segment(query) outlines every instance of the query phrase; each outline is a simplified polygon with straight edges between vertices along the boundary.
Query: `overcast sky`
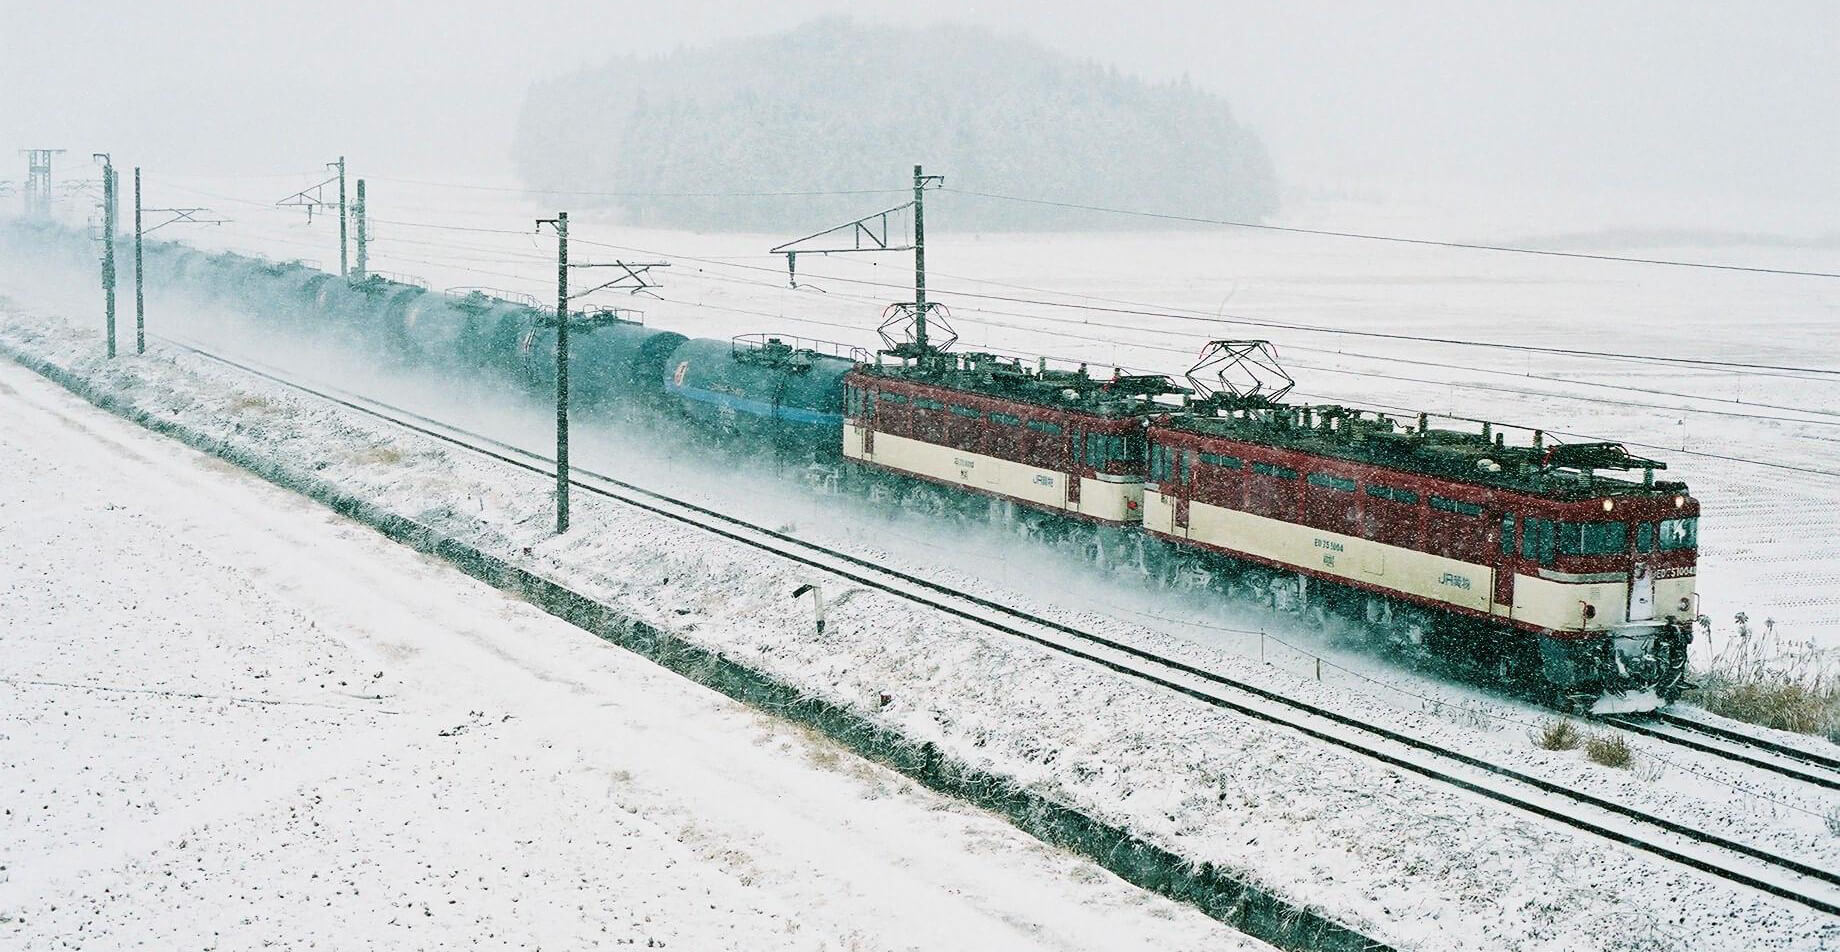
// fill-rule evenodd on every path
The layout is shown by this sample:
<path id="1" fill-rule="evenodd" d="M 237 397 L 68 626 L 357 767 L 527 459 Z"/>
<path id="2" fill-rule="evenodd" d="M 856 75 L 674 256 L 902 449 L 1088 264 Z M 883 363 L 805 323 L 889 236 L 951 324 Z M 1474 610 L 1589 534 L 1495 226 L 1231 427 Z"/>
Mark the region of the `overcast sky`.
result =
<path id="1" fill-rule="evenodd" d="M 509 177 L 508 149 L 517 108 L 530 81 L 625 53 L 654 54 L 720 37 L 783 30 L 826 12 L 907 24 L 951 19 L 1029 35 L 1051 47 L 1157 80 L 1183 76 L 1223 95 L 1268 142 L 1287 185 L 1307 187 L 1403 181 L 1427 194 L 1477 188 L 1592 192 L 1623 189 L 1754 202 L 1759 210 L 1793 205 L 1840 209 L 1840 2 L 1805 2 L 1261 2 L 1119 3 L 1114 0 L 1003 3 L 786 0 L 775 2 L 552 0 L 546 3 L 428 2 L 203 2 L 199 0 L 95 0 L 62 4 L 0 0 L 0 164 L 0 179 L 22 177 L 18 147 L 62 146 L 77 154 L 108 150 L 151 167 L 235 176 L 294 171 L 344 153 L 378 173 Z M 924 51 L 889 50 L 890 69 L 924 68 Z"/>

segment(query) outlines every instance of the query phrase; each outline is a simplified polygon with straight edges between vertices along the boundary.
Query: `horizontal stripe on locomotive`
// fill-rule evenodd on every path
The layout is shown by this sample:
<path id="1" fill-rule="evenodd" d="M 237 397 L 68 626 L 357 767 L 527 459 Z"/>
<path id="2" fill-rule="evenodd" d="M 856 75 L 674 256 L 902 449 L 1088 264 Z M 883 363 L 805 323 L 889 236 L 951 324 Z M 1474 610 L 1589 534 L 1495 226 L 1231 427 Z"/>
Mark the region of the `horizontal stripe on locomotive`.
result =
<path id="1" fill-rule="evenodd" d="M 842 413 L 826 413 L 793 406 L 781 405 L 776 406 L 768 402 L 707 389 L 669 384 L 666 388 L 674 394 L 701 402 L 727 407 L 752 416 L 772 418 L 813 425 L 841 426 L 844 420 Z"/>
<path id="2" fill-rule="evenodd" d="M 1011 499 L 1038 508 L 1113 524 L 1130 525 L 1139 521 L 1143 484 L 1137 481 L 1115 482 L 1045 468 L 868 429 L 856 423 L 846 422 L 843 437 L 843 457 L 890 470 L 975 492 Z M 1076 499 L 1068 500 L 1068 482 L 1077 481 Z"/>
<path id="3" fill-rule="evenodd" d="M 1627 621 L 1628 576 L 1617 572 L 1595 582 L 1557 581 L 1518 574 L 1513 578 L 1514 604 L 1502 604 L 1493 598 L 1498 570 L 1494 567 L 1203 503 L 1191 502 L 1186 526 L 1175 525 L 1175 499 L 1153 491 L 1144 496 L 1144 525 L 1154 533 L 1216 551 L 1482 617 L 1493 616 L 1528 630 L 1557 633 L 1597 633 Z M 1656 580 L 1654 602 L 1663 617 L 1670 617 L 1667 608 L 1692 595 L 1692 577 Z M 1596 610 L 1588 619 L 1581 612 L 1586 602 Z"/>
<path id="4" fill-rule="evenodd" d="M 1231 553 L 1241 553 L 1271 562 L 1486 615 L 1495 613 L 1493 594 L 1495 573 L 1492 567 L 1318 529 L 1301 524 L 1198 502 L 1191 502 L 1186 526 L 1174 525 L 1174 498 L 1147 491 L 1143 501 L 1145 526 L 1157 532 Z"/>

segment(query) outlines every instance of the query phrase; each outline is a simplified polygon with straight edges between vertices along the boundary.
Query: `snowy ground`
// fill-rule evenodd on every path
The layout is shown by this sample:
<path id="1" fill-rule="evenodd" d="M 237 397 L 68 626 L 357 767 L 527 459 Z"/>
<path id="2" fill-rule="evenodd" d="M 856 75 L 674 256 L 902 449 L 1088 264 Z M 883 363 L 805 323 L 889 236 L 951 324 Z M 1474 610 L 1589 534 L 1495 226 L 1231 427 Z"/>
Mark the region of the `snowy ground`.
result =
<path id="1" fill-rule="evenodd" d="M 1799 948 L 1834 939 L 1825 925 L 1771 901 L 1644 860 L 1594 839 L 1562 833 L 1439 789 L 1426 787 L 1282 735 L 1137 689 L 955 626 L 927 622 L 866 594 L 841 603 L 830 640 L 800 637 L 808 628 L 795 609 L 762 594 L 783 590 L 782 571 L 720 545 L 693 544 L 631 515 L 584 506 L 569 545 L 545 544 L 540 496 L 513 487 L 505 475 L 408 442 L 393 442 L 401 465 L 385 465 L 364 426 L 261 389 L 240 395 L 221 388 L 250 386 L 154 359 L 117 364 L 106 376 L 157 409 L 298 460 L 327 462 L 326 474 L 511 549 L 534 541 L 540 559 L 662 624 L 691 622 L 695 635 L 852 704 L 892 689 L 897 700 L 880 716 L 979 764 L 1004 770 L 1148 832 L 1186 854 L 1246 870 L 1286 895 L 1343 912 L 1362 928 L 1402 944 L 1426 948 L 1501 947 L 1750 948 L 1761 942 Z M 95 347 L 41 314 L 11 334 L 67 361 Z"/>
<path id="2" fill-rule="evenodd" d="M 10 363 L 0 363 L 0 821 L 0 945 L 9 948 L 410 948 L 662 947 L 691 949 L 1262 948 L 1192 910 L 1142 893 L 989 817 L 936 797 L 825 742 L 752 713 L 254 478 L 106 415 Z"/>

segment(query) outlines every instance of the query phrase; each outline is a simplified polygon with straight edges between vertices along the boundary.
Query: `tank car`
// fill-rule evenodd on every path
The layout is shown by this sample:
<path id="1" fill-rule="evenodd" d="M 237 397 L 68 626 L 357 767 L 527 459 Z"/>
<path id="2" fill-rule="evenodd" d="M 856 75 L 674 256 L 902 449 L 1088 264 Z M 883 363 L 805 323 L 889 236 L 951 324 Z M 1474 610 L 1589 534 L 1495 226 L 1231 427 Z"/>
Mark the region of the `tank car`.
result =
<path id="1" fill-rule="evenodd" d="M 834 458 L 844 427 L 845 379 L 864 353 L 831 343 L 776 336 L 748 335 L 728 340 L 682 339 L 665 360 L 660 379 L 664 393 L 673 398 L 685 416 L 705 431 L 748 448 L 763 446 L 782 456 Z"/>

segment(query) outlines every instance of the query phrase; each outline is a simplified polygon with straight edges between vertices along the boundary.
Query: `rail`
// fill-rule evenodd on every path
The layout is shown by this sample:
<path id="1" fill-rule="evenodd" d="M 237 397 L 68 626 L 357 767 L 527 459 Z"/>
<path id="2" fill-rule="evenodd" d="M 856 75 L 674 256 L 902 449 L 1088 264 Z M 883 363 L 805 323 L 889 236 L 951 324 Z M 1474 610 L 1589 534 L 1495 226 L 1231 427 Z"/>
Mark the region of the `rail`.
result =
<path id="1" fill-rule="evenodd" d="M 725 513 L 573 466 L 572 486 L 950 615 L 1244 717 L 1263 721 L 1421 777 L 1828 914 L 1840 916 L 1840 874 L 1509 768 L 1123 642 L 758 525 Z M 554 477 L 555 461 L 537 453 L 357 394 L 326 392 L 174 340 L 186 351 L 410 431 L 540 475 Z M 1665 843 L 1658 833 L 1688 842 Z M 1819 884 L 1818 895 L 1802 884 Z"/>

